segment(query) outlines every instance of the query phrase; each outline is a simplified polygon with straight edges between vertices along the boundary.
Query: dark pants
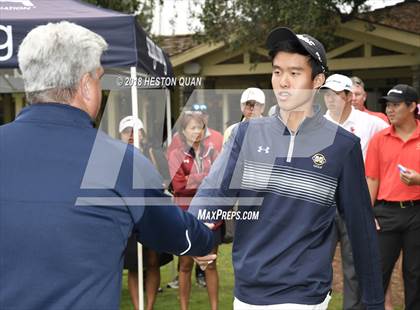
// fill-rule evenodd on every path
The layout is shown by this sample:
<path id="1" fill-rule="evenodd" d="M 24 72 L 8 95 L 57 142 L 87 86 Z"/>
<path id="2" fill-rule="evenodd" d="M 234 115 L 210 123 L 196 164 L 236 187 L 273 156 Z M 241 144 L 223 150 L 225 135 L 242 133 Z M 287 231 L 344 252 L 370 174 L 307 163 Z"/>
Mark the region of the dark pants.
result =
<path id="1" fill-rule="evenodd" d="M 359 288 L 358 279 L 355 271 L 354 264 L 352 249 L 345 224 L 343 219 L 337 213 L 335 220 L 335 241 L 333 241 L 333 245 L 332 256 L 334 256 L 335 252 L 336 245 L 339 240 L 340 244 L 343 274 L 343 310 L 361 310 L 366 309 L 361 300 L 361 293 Z"/>
<path id="2" fill-rule="evenodd" d="M 415 205 L 402 208 L 397 205 L 390 205 L 385 202 L 381 202 L 376 205 L 374 209 L 375 216 L 378 221 L 381 228 L 378 234 L 379 244 L 380 248 L 383 274 L 383 285 L 386 292 L 394 266 L 399 256 L 401 249 L 403 254 L 403 264 L 402 262 L 404 283 L 405 307 L 406 310 L 416 310 L 420 309 L 420 201 L 416 201 Z"/>

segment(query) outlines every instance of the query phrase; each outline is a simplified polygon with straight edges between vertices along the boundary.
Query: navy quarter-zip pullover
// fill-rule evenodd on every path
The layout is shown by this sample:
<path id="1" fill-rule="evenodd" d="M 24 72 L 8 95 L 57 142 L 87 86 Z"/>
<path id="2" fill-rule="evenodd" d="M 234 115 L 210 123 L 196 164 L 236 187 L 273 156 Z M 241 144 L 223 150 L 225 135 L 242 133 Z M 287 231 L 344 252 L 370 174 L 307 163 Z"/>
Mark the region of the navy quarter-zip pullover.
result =
<path id="1" fill-rule="evenodd" d="M 259 211 L 258 220 L 237 220 L 233 249 L 233 261 L 235 276 L 235 297 L 248 304 L 264 305 L 290 303 L 315 305 L 323 302 L 331 288 L 332 276 L 331 253 L 334 220 L 336 208 L 345 219 L 352 244 L 356 267 L 363 292 L 363 300 L 370 309 L 383 309 L 383 294 L 380 261 L 370 199 L 364 173 L 363 159 L 358 138 L 325 119 L 318 109 L 314 116 L 306 118 L 295 133 L 290 132 L 278 116 L 251 120 L 240 124 L 202 184 L 188 211 L 197 216 L 200 211 L 229 210 L 232 206 L 232 198 L 240 198 L 239 209 L 243 211 Z"/>
<path id="2" fill-rule="evenodd" d="M 207 255 L 213 247 L 213 239 L 211 231 L 189 214 L 170 204 L 162 189 L 162 180 L 150 162 L 133 147 L 111 138 L 102 132 L 95 129 L 89 116 L 83 111 L 65 104 L 51 103 L 31 104 L 21 112 L 14 122 L 0 127 L 0 309 L 6 310 L 46 310 L 69 309 L 92 310 L 119 309 L 123 260 L 123 253 L 129 236 L 134 228 L 143 244 L 156 250 L 176 254 Z M 167 201 L 167 205 L 146 206 L 146 199 Z M 92 156 L 94 145 L 99 145 L 101 151 Z M 114 173 L 109 173 L 110 166 L 118 166 Z M 144 186 L 133 184 L 135 179 L 142 181 Z"/>

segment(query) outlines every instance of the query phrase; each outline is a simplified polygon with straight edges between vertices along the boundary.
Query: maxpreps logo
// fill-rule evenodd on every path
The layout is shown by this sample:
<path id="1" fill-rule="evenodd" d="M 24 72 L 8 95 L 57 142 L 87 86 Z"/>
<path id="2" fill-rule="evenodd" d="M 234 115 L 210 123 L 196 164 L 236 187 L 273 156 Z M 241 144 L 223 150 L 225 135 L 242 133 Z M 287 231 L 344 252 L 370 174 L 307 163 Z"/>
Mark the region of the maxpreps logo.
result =
<path id="1" fill-rule="evenodd" d="M 30 10 L 36 7 L 35 6 L 32 1 L 34 0 L 0 0 L 0 11 L 10 11 L 29 10 Z"/>
<path id="2" fill-rule="evenodd" d="M 326 159 L 324 155 L 319 153 L 318 153 L 314 155 L 313 154 L 312 159 L 314 163 L 313 167 L 315 168 L 322 169 L 324 164 L 326 163 Z"/>

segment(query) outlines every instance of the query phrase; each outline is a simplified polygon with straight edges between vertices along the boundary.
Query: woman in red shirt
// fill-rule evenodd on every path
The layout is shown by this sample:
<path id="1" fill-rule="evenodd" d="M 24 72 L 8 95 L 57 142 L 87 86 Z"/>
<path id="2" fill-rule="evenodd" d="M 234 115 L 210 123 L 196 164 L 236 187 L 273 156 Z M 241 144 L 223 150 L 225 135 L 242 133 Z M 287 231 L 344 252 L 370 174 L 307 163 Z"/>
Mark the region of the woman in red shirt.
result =
<path id="1" fill-rule="evenodd" d="M 182 140 L 182 147 L 175 149 L 170 152 L 168 157 L 170 174 L 172 179 L 172 187 L 176 203 L 185 211 L 188 209 L 189 205 L 204 177 L 208 175 L 211 166 L 217 155 L 217 151 L 211 146 L 205 146 L 202 142 L 206 128 L 204 116 L 201 112 L 186 111 L 181 115 L 179 123 L 180 124 L 178 132 Z M 189 256 L 180 256 L 179 284 L 180 304 L 182 310 L 188 309 L 189 298 L 191 287 L 191 274 L 193 266 L 193 259 Z M 215 260 L 205 270 L 205 275 L 210 304 L 212 310 L 218 309 L 218 277 Z M 221 242 L 221 234 L 220 223 L 213 228 L 216 242 L 212 253 L 217 253 L 217 247 Z"/>

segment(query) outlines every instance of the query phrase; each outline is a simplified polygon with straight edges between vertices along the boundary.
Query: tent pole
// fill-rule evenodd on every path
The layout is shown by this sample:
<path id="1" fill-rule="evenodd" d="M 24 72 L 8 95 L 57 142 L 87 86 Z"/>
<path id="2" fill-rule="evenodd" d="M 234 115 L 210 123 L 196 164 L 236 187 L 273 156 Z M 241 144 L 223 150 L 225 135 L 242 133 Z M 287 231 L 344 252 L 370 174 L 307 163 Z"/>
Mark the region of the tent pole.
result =
<path id="1" fill-rule="evenodd" d="M 172 140 L 172 129 L 171 110 L 170 93 L 169 89 L 165 89 L 166 95 L 166 118 L 167 136 L 167 145 L 169 146 Z"/>
<path id="2" fill-rule="evenodd" d="M 144 310 L 144 306 L 143 273 L 143 264 L 142 245 L 139 243 L 137 243 L 138 265 L 138 283 L 139 305 L 139 310 Z M 138 113 L 138 97 L 137 86 L 135 82 L 131 87 L 132 110 L 132 114 L 134 118 L 139 118 Z M 131 76 L 131 80 L 136 82 L 137 76 L 137 70 L 135 66 L 130 67 Z M 140 143 L 138 134 L 133 134 L 134 142 L 134 147 L 139 148 L 139 143 Z M 133 133 L 137 133 L 139 129 L 136 121 L 134 124 Z"/>

